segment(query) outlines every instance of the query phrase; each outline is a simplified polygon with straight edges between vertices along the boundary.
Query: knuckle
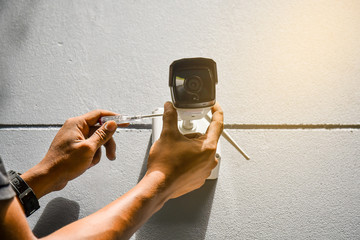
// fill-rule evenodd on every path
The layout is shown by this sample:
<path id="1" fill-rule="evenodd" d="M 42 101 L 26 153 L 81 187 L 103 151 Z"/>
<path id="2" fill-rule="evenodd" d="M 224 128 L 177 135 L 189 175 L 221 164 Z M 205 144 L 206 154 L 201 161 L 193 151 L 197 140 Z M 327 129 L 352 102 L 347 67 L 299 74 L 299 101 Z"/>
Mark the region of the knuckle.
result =
<path id="1" fill-rule="evenodd" d="M 203 149 L 204 152 L 213 154 L 216 150 L 217 148 L 217 144 L 212 142 L 210 143 L 208 142 L 204 144 Z"/>
<path id="2" fill-rule="evenodd" d="M 96 134 L 100 140 L 100 141 L 104 141 L 105 140 L 107 135 L 105 131 L 103 130 L 105 129 L 100 128 L 96 130 L 94 134 Z"/>
<path id="3" fill-rule="evenodd" d="M 98 114 L 100 114 L 103 110 L 98 108 L 92 111 Z"/>
<path id="4" fill-rule="evenodd" d="M 70 125 L 74 123 L 75 121 L 75 117 L 74 117 L 67 119 L 64 124 L 65 125 Z"/>
<path id="5" fill-rule="evenodd" d="M 101 111 L 101 109 L 97 109 L 99 108 L 95 109 L 94 109 L 88 112 L 89 113 L 97 113 Z"/>
<path id="6" fill-rule="evenodd" d="M 167 107 L 164 111 L 163 115 L 163 119 L 167 119 L 171 117 L 173 113 L 172 109 L 168 108 Z"/>
<path id="7" fill-rule="evenodd" d="M 171 129 L 167 128 L 163 128 L 163 130 L 160 136 L 160 139 L 166 139 L 166 141 L 176 140 L 178 139 L 178 135 Z"/>
<path id="8" fill-rule="evenodd" d="M 223 130 L 224 128 L 224 123 L 221 121 L 214 121 L 214 125 L 219 129 Z"/>
<path id="9" fill-rule="evenodd" d="M 212 167 L 213 170 L 216 166 L 217 166 L 219 161 L 217 161 L 219 160 L 215 158 L 215 162 L 214 160 L 213 163 L 211 167 Z M 210 173 L 211 175 L 211 172 Z"/>
<path id="10" fill-rule="evenodd" d="M 174 114 L 175 116 L 176 112 L 176 111 L 172 105 L 172 103 L 168 102 L 164 105 L 163 119 L 165 119 L 173 117 Z"/>
<path id="11" fill-rule="evenodd" d="M 224 122 L 223 121 L 219 123 L 222 131 L 224 128 Z"/>
<path id="12" fill-rule="evenodd" d="M 223 116 L 224 114 L 223 110 L 220 108 L 217 110 L 220 115 Z"/>
<path id="13" fill-rule="evenodd" d="M 74 117 L 70 118 L 65 121 L 64 125 L 68 125 L 72 126 L 77 125 L 77 126 L 85 124 L 82 122 L 86 121 L 84 119 L 78 116 L 79 117 Z M 86 122 L 85 123 L 86 125 Z"/>

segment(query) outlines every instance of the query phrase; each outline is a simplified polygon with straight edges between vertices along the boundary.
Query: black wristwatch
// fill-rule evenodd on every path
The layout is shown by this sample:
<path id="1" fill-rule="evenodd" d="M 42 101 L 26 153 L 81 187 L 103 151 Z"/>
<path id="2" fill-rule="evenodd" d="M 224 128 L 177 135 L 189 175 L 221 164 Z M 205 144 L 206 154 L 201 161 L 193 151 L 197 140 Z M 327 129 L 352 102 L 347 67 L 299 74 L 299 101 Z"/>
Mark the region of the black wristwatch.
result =
<path id="1" fill-rule="evenodd" d="M 28 217 L 38 209 L 40 208 L 40 206 L 37 198 L 33 191 L 28 185 L 20 176 L 21 175 L 11 169 L 8 173 L 10 182 L 10 183 L 17 195 L 25 211 L 26 216 Z"/>

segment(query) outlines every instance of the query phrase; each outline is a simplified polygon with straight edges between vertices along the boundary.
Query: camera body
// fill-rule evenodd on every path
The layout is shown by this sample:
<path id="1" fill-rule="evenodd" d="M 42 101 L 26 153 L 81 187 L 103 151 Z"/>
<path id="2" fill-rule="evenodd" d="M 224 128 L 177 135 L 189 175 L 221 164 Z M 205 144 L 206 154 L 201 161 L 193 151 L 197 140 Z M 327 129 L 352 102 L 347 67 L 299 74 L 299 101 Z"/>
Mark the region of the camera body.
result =
<path id="1" fill-rule="evenodd" d="M 218 81 L 216 63 L 212 59 L 204 58 L 184 58 L 173 62 L 170 66 L 169 77 L 169 85 L 174 106 L 177 110 L 179 116 L 181 120 L 195 120 L 203 118 L 207 114 L 210 109 L 216 102 L 216 85 Z"/>

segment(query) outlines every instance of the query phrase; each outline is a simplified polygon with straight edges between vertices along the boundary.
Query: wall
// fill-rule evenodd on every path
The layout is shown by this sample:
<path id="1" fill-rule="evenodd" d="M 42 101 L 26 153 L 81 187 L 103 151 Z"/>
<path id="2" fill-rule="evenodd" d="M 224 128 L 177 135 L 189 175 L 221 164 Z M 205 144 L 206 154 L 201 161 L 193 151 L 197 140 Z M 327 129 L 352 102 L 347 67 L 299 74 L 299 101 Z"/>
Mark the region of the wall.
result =
<path id="1" fill-rule="evenodd" d="M 145 114 L 164 104 L 170 97 L 168 86 L 168 67 L 173 60 L 185 57 L 210 57 L 217 62 L 219 79 L 217 98 L 224 110 L 227 130 L 252 158 L 247 162 L 225 139 L 221 139 L 223 152 L 219 180 L 207 182 L 203 188 L 180 198 L 169 202 L 136 233 L 132 239 L 352 239 L 360 238 L 360 161 L 360 93 L 360 1 L 290 1 L 286 0 L 248 1 L 138 1 L 0 1 L 0 153 L 8 169 L 24 171 L 41 160 L 61 124 L 69 117 L 76 116 L 97 108 L 102 108 L 121 113 Z M 127 191 L 137 183 L 145 170 L 148 151 L 151 145 L 151 124 L 147 123 L 118 130 L 115 136 L 118 160 L 111 162 L 104 156 L 100 164 L 69 184 L 64 190 L 49 194 L 40 200 L 41 209 L 27 220 L 36 234 L 42 236 L 70 222 L 88 215 L 101 208 Z"/>

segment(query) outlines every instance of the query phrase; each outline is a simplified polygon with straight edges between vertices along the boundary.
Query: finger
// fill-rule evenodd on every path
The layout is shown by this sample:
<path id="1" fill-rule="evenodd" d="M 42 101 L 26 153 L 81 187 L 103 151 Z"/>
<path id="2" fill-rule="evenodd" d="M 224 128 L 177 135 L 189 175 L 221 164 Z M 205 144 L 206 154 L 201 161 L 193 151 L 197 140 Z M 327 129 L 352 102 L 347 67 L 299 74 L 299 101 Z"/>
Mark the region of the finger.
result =
<path id="1" fill-rule="evenodd" d="M 90 168 L 94 166 L 100 162 L 101 156 L 101 148 L 98 148 L 100 149 L 96 149 L 98 150 L 96 151 L 92 161 L 89 167 Z"/>
<path id="2" fill-rule="evenodd" d="M 95 126 L 97 127 L 93 126 L 95 127 L 91 127 L 90 126 L 89 131 L 86 136 L 84 133 L 85 138 L 87 138 L 93 134 L 99 127 Z"/>
<path id="3" fill-rule="evenodd" d="M 89 128 L 89 131 L 86 135 L 84 132 L 84 136 L 87 138 L 93 134 L 99 127 L 100 126 L 93 126 Z M 127 127 L 131 124 L 129 123 L 120 123 L 122 124 L 117 124 L 117 127 L 122 127 L 120 128 Z"/>
<path id="4" fill-rule="evenodd" d="M 105 116 L 112 116 L 117 114 L 115 113 L 110 111 L 99 109 L 98 109 L 87 113 L 81 116 L 86 121 L 89 126 L 91 126 L 95 125 L 98 121 L 100 117 Z"/>
<path id="5" fill-rule="evenodd" d="M 178 124 L 177 113 L 176 109 L 174 108 L 172 103 L 170 102 L 166 102 L 164 105 L 163 123 L 163 127 L 161 135 L 167 134 L 176 135 L 180 134 L 177 124 Z"/>
<path id="6" fill-rule="evenodd" d="M 224 122 L 223 112 L 219 104 L 217 102 L 212 108 L 212 118 L 209 126 L 206 133 L 207 135 L 208 140 L 211 142 L 215 141 L 216 142 L 218 141 L 223 130 L 223 120 Z"/>
<path id="7" fill-rule="evenodd" d="M 127 127 L 131 124 L 129 123 L 121 123 L 116 125 L 119 127 Z"/>
<path id="8" fill-rule="evenodd" d="M 112 136 L 104 145 L 106 150 L 106 155 L 109 160 L 115 160 L 116 158 L 116 144 Z"/>
<path id="9" fill-rule="evenodd" d="M 212 164 L 212 169 L 214 169 L 218 164 L 220 160 L 220 157 L 218 158 L 216 153 L 215 158 L 215 159 Z"/>
<path id="10" fill-rule="evenodd" d="M 117 127 L 117 124 L 114 122 L 116 121 L 109 121 L 107 122 L 96 130 L 86 141 L 88 141 L 90 145 L 91 145 L 96 149 L 97 149 L 102 145 L 106 143 L 111 138 L 115 131 Z"/>

